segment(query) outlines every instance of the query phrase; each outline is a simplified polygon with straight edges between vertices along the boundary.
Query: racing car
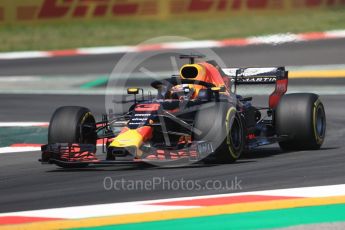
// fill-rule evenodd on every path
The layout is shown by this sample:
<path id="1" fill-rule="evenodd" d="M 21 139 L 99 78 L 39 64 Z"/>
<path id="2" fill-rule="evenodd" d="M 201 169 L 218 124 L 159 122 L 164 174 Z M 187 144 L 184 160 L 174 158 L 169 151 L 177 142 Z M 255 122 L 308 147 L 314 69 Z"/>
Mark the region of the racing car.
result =
<path id="1" fill-rule="evenodd" d="M 133 97 L 133 102 L 129 109 L 122 114 L 111 114 L 103 115 L 101 120 L 97 121 L 89 109 L 78 106 L 66 106 L 58 108 L 54 113 L 50 121 L 48 132 L 48 144 L 42 146 L 42 152 L 41 163 L 55 164 L 61 167 L 83 167 L 93 165 L 151 164 L 184 161 L 195 163 L 204 163 L 211 159 L 220 163 L 232 163 L 239 159 L 243 152 L 248 152 L 260 146 L 278 143 L 282 150 L 286 151 L 299 150 L 315 150 L 320 148 L 324 141 L 326 128 L 326 119 L 324 107 L 318 95 L 309 93 L 286 94 L 288 83 L 288 71 L 283 67 L 253 68 L 222 68 L 213 60 L 195 62 L 206 57 L 199 55 L 183 55 L 179 57 L 190 61 L 181 67 L 179 74 L 167 79 L 153 81 L 150 86 L 157 92 L 154 97 L 144 98 L 144 88 L 127 88 L 127 94 Z M 266 107 L 260 107 L 252 104 L 252 97 L 244 97 L 237 94 L 237 86 L 242 85 L 253 85 L 258 86 L 272 83 L 276 87 L 270 96 Z M 105 156 L 101 160 L 97 152 L 97 143 L 101 145 Z"/>

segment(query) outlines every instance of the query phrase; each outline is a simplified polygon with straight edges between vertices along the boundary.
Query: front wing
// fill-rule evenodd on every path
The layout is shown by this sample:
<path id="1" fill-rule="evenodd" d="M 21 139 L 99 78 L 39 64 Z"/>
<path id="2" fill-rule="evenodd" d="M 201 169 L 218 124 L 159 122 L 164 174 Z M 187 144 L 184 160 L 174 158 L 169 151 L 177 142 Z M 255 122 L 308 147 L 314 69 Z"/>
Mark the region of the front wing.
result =
<path id="1" fill-rule="evenodd" d="M 130 156 L 125 159 L 107 160 L 100 160 L 96 154 L 96 146 L 89 144 L 81 144 L 59 143 L 44 145 L 41 148 L 42 156 L 39 161 L 44 164 L 56 164 L 60 166 L 75 166 L 100 165 L 153 165 L 176 164 L 188 162 L 195 163 L 199 162 L 206 157 L 215 152 L 211 143 L 202 141 L 194 142 L 186 149 L 168 149 L 146 148 L 143 157 L 139 158 L 134 156 Z"/>

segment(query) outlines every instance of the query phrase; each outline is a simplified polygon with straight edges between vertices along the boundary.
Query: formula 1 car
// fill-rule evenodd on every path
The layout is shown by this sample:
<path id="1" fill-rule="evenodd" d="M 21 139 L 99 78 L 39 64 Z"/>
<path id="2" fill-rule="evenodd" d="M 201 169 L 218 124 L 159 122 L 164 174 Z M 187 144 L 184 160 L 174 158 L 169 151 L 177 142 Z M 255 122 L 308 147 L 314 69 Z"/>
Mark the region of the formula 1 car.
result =
<path id="1" fill-rule="evenodd" d="M 157 92 L 156 97 L 136 97 L 141 92 L 144 96 L 142 88 L 128 88 L 127 93 L 134 96 L 133 104 L 126 113 L 114 116 L 103 115 L 102 120 L 97 122 L 89 109 L 77 106 L 67 106 L 58 108 L 54 113 L 50 121 L 47 145 L 42 146 L 42 163 L 55 164 L 62 167 L 82 167 L 90 165 L 104 165 L 109 164 L 120 165 L 150 163 L 169 163 L 181 161 L 196 162 L 202 162 L 206 159 L 212 159 L 220 163 L 229 163 L 234 162 L 240 157 L 242 153 L 264 145 L 278 143 L 283 150 L 314 150 L 320 148 L 325 138 L 326 120 L 324 107 L 317 94 L 306 93 L 286 94 L 288 83 L 288 73 L 284 67 L 260 68 L 220 68 L 215 61 L 208 61 L 195 63 L 195 59 L 204 58 L 199 55 L 182 55 L 181 58 L 189 59 L 189 64 L 184 65 L 180 70 L 180 74 L 164 80 L 155 81 L 150 84 Z M 258 85 L 265 84 L 275 84 L 275 91 L 270 95 L 267 107 L 258 107 L 251 104 L 252 97 L 243 97 L 236 94 L 238 86 L 243 84 Z M 107 154 L 103 161 L 96 156 L 96 144 L 102 142 L 103 152 Z M 114 131 L 120 126 L 121 132 Z"/>

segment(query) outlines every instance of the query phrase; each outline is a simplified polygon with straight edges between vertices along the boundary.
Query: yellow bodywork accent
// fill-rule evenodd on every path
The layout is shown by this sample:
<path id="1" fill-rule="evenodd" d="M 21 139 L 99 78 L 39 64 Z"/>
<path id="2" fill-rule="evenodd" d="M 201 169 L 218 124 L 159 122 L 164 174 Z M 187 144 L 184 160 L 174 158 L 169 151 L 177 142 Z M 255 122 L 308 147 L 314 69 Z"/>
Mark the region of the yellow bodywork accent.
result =
<path id="1" fill-rule="evenodd" d="M 223 85 L 222 85 L 218 87 L 213 87 L 210 89 L 214 92 L 226 92 L 226 87 Z"/>
<path id="2" fill-rule="evenodd" d="M 136 147 L 137 152 L 137 156 L 138 154 L 140 155 L 139 147 L 142 145 L 143 141 L 143 137 L 138 131 L 133 129 L 130 129 L 120 134 L 116 137 L 114 139 L 110 144 L 109 147 L 125 148 L 128 147 Z"/>
<path id="3" fill-rule="evenodd" d="M 190 79 L 200 81 L 205 81 L 206 75 L 206 70 L 204 66 L 197 64 L 187 64 L 183 66 L 182 67 L 180 70 L 180 75 L 182 79 Z M 197 71 L 197 76 L 196 76 L 193 78 L 187 77 L 189 76 L 185 76 L 182 74 L 184 68 L 195 68 Z M 206 88 L 200 85 L 190 84 L 188 85 L 192 90 L 192 87 L 195 91 L 194 95 L 198 95 L 200 89 Z"/>
<path id="4" fill-rule="evenodd" d="M 139 89 L 137 88 L 128 88 L 127 91 L 128 94 L 138 94 L 139 93 Z"/>
<path id="5" fill-rule="evenodd" d="M 211 90 L 214 91 L 220 91 L 222 89 L 219 87 L 212 87 Z"/>

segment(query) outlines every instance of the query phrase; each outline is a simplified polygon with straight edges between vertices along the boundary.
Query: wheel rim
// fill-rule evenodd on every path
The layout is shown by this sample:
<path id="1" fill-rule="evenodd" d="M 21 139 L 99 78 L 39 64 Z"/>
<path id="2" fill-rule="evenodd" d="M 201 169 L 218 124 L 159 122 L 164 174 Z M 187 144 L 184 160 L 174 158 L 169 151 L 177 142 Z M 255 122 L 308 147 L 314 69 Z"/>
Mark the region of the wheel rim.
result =
<path id="1" fill-rule="evenodd" d="M 234 149 L 238 150 L 241 146 L 242 141 L 240 125 L 238 120 L 239 119 L 235 118 L 233 124 L 231 128 L 230 134 L 231 138 L 231 142 Z"/>
<path id="2" fill-rule="evenodd" d="M 316 133 L 320 139 L 324 137 L 325 129 L 325 114 L 322 106 L 318 106 L 317 108 L 316 115 Z"/>
<path id="3" fill-rule="evenodd" d="M 83 123 L 81 124 L 80 131 L 80 141 L 81 143 L 90 144 L 94 144 L 95 140 L 95 130 L 96 128 L 95 121 L 92 115 L 86 115 L 87 117 L 83 119 Z"/>

